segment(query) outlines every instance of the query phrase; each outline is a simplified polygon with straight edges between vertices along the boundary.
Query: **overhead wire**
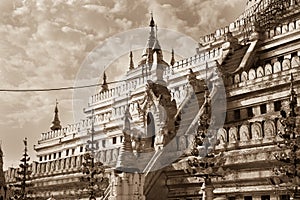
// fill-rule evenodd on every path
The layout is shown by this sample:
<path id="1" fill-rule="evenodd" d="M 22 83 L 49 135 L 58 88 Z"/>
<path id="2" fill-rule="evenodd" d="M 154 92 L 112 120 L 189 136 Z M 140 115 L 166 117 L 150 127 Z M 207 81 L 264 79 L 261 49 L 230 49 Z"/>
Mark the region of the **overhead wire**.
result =
<path id="1" fill-rule="evenodd" d="M 0 92 L 45 92 L 52 91 L 69 90 L 82 89 L 86 88 L 97 87 L 102 85 L 102 83 L 98 83 L 96 84 L 85 85 L 79 86 L 70 86 L 66 87 L 50 88 L 41 88 L 23 89 L 1 89 L 0 87 Z M 123 82 L 126 80 L 118 80 L 120 81 L 115 81 L 107 82 L 107 84 L 113 84 Z"/>

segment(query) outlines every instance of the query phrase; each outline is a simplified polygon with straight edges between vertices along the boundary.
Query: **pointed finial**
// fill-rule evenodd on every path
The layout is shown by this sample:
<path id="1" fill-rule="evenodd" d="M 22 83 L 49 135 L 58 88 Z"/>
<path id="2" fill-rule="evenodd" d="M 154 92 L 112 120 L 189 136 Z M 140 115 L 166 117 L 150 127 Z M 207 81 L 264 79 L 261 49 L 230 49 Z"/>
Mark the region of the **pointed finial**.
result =
<path id="1" fill-rule="evenodd" d="M 151 16 L 150 25 L 148 26 L 153 27 L 155 26 L 154 18 L 153 20 L 153 14 L 151 10 Z"/>
<path id="2" fill-rule="evenodd" d="M 108 88 L 107 79 L 106 73 L 104 71 L 103 78 L 103 82 L 101 88 L 102 86 L 101 92 L 105 92 L 109 90 Z"/>
<path id="3" fill-rule="evenodd" d="M 174 51 L 174 49 L 172 49 L 171 61 L 170 62 L 171 66 L 174 66 L 175 62 Z"/>
<path id="4" fill-rule="evenodd" d="M 133 70 L 134 69 L 133 56 L 133 54 L 131 50 L 130 52 L 130 56 L 129 54 L 130 60 L 129 70 Z"/>
<path id="5" fill-rule="evenodd" d="M 56 98 L 55 112 L 54 119 L 52 122 L 52 124 L 50 128 L 52 131 L 59 130 L 62 128 L 60 124 L 60 122 L 58 114 L 58 102 Z"/>
<path id="6" fill-rule="evenodd" d="M 23 141 L 25 146 L 27 146 L 27 137 L 25 137 L 25 139 Z"/>
<path id="7" fill-rule="evenodd" d="M 56 98 L 56 102 L 55 106 L 56 104 L 55 109 L 55 113 L 58 113 L 58 106 L 57 108 L 58 104 L 58 100 Z"/>
<path id="8" fill-rule="evenodd" d="M 106 84 L 107 77 L 105 72 L 104 71 L 103 78 L 103 84 Z"/>

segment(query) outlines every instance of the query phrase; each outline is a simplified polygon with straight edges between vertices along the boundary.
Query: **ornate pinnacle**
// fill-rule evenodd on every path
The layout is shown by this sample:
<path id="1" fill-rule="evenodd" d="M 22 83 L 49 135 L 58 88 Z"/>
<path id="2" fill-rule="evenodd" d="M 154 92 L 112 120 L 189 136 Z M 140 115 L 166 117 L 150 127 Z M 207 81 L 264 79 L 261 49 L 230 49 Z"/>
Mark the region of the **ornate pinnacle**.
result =
<path id="1" fill-rule="evenodd" d="M 130 59 L 130 63 L 129 70 L 133 70 L 134 68 L 133 58 L 133 54 L 131 50 L 130 53 L 130 57 L 129 55 Z"/>
<path id="2" fill-rule="evenodd" d="M 174 52 L 174 49 L 172 49 L 172 54 L 170 63 L 172 67 L 175 63 Z"/>
<path id="3" fill-rule="evenodd" d="M 151 18 L 149 26 L 152 27 L 156 26 L 155 25 L 155 23 L 153 17 L 153 13 L 151 11 Z"/>
<path id="4" fill-rule="evenodd" d="M 105 92 L 109 90 L 108 88 L 107 79 L 106 73 L 104 71 L 103 78 L 103 82 L 101 88 L 102 86 L 101 92 Z"/>
<path id="5" fill-rule="evenodd" d="M 60 124 L 60 122 L 58 114 L 58 109 L 57 104 L 58 106 L 58 101 L 56 100 L 55 112 L 54 119 L 52 122 L 52 126 L 50 128 L 52 131 L 59 130 L 62 128 Z"/>

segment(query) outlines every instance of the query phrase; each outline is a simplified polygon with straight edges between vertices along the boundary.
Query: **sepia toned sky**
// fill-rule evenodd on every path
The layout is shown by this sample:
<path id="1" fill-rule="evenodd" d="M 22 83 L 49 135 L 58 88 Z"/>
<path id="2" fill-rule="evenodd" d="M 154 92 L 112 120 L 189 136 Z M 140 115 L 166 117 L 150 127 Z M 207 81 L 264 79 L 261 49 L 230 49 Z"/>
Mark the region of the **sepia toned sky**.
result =
<path id="1" fill-rule="evenodd" d="M 92 50 L 106 39 L 121 32 L 136 28 L 148 26 L 150 13 L 152 11 L 156 22 L 159 27 L 171 29 L 189 36 L 198 41 L 201 36 L 213 32 L 218 28 L 228 25 L 242 13 L 246 5 L 246 0 L 126 0 L 0 0 L 0 89 L 17 89 L 50 88 L 73 86 L 76 75 L 85 58 Z M 54 91 L 50 92 L 30 92 L 24 93 L 0 92 L 0 138 L 4 156 L 5 167 L 17 166 L 22 155 L 24 137 L 28 137 L 29 151 L 30 155 L 34 159 L 33 145 L 37 143 L 41 132 L 48 132 L 51 124 L 56 99 L 59 100 L 60 118 L 63 126 L 74 123 L 72 105 L 72 91 Z M 113 72 L 107 75 L 109 80 L 113 80 Z M 135 61 L 140 58 L 136 56 Z"/>

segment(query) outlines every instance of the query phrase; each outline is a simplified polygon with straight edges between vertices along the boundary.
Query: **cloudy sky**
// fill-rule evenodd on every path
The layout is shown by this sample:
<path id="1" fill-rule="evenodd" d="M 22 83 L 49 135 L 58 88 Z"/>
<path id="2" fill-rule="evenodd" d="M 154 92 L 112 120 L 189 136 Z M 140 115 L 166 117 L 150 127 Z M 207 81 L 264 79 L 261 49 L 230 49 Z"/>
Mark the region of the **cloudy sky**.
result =
<path id="1" fill-rule="evenodd" d="M 71 86 L 75 84 L 76 76 L 87 55 L 104 41 L 122 32 L 141 27 L 148 27 L 150 12 L 153 11 L 155 20 L 159 27 L 173 30 L 184 34 L 198 41 L 200 37 L 228 24 L 238 17 L 242 12 L 246 4 L 246 0 L 126 0 L 0 0 L 0 89 L 16 89 L 53 88 Z M 0 125 L 1 131 L 0 138 L 4 155 L 5 167 L 17 166 L 22 153 L 23 137 L 28 137 L 30 148 L 30 154 L 34 158 L 33 146 L 40 137 L 40 133 L 49 131 L 49 127 L 53 118 L 55 99 L 59 99 L 60 118 L 63 126 L 74 123 L 72 106 L 73 100 L 73 91 L 57 91 L 55 92 L 34 92 L 22 93 L 0 92 Z M 112 80 L 114 75 L 112 70 L 108 75 L 108 79 Z M 135 62 L 140 58 L 136 55 Z"/>

